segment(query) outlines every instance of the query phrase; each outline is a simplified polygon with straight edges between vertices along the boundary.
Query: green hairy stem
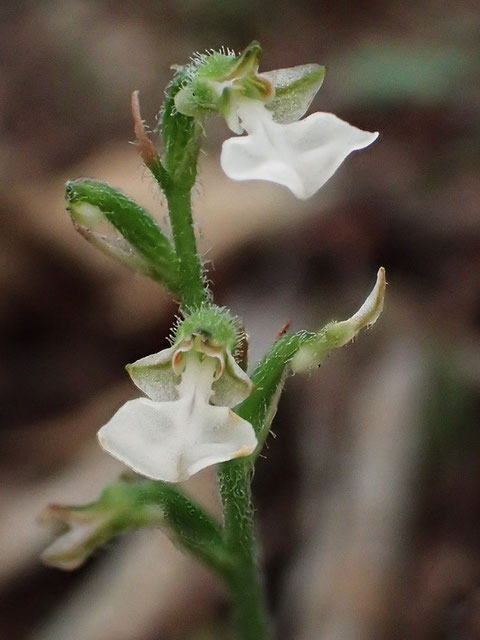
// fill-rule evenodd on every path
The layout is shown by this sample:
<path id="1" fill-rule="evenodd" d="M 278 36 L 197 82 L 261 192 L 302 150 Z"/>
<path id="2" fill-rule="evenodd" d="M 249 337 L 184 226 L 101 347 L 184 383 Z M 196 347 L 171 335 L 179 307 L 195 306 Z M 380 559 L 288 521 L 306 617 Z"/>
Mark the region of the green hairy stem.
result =
<path id="1" fill-rule="evenodd" d="M 203 267 L 198 251 L 193 222 L 191 202 L 191 191 L 195 183 L 202 131 L 199 122 L 194 118 L 180 114 L 175 108 L 174 99 L 183 82 L 182 76 L 178 76 L 172 83 L 167 93 L 162 116 L 163 162 L 154 151 L 145 162 L 167 198 L 168 208 L 176 254 L 179 263 L 180 297 L 184 311 L 191 311 L 199 307 L 208 300 L 208 296 L 203 275 Z"/>
<path id="2" fill-rule="evenodd" d="M 175 247 L 180 267 L 181 295 L 182 305 L 185 310 L 192 311 L 200 306 L 208 300 L 203 274 L 202 264 L 198 254 L 192 216 L 190 191 L 184 191 L 182 187 L 172 184 L 165 191 L 167 199 Z"/>
<path id="3" fill-rule="evenodd" d="M 227 548 L 232 556 L 235 569 L 227 581 L 233 600 L 233 619 L 239 640 L 268 640 L 272 637 L 268 620 L 261 572 L 259 567 L 254 528 L 253 506 L 251 496 L 251 479 L 253 468 L 248 462 L 238 460 L 223 463 L 218 471 L 220 492 L 222 500 L 224 519 L 224 532 Z"/>
<path id="4" fill-rule="evenodd" d="M 236 408 L 236 414 L 253 424 L 259 443 L 257 450 L 249 458 L 226 462 L 221 465 L 219 472 L 219 484 L 224 513 L 224 524 L 226 543 L 235 560 L 236 571 L 228 582 L 234 601 L 234 620 L 240 640 L 267 640 L 272 637 L 266 610 L 265 599 L 255 536 L 251 484 L 254 462 L 260 451 L 268 434 L 276 409 L 290 361 L 301 345 L 311 339 L 312 335 L 304 331 L 282 338 L 275 343 L 272 348 L 256 368 L 251 378 L 256 389 L 245 401 Z"/>

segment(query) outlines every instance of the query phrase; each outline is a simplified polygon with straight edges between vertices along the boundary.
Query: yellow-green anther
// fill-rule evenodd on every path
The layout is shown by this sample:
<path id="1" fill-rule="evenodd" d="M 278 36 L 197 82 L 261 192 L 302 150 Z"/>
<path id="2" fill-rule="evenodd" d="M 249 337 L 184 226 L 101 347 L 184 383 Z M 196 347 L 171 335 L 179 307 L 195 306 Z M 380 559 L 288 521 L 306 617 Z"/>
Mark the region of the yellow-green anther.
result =
<path id="1" fill-rule="evenodd" d="M 294 373 L 301 373 L 319 365 L 324 361 L 330 350 L 343 346 L 355 338 L 363 328 L 373 325 L 380 315 L 383 309 L 386 285 L 385 270 L 382 266 L 378 272 L 375 286 L 361 307 L 355 314 L 345 321 L 329 323 L 314 336 L 296 352 L 291 361 L 291 367 Z"/>
<path id="2" fill-rule="evenodd" d="M 233 90 L 237 92 L 238 96 L 255 100 L 259 100 L 263 102 L 267 102 L 273 99 L 275 94 L 275 90 L 273 84 L 265 77 L 258 75 L 253 75 L 238 79 L 233 82 Z"/>

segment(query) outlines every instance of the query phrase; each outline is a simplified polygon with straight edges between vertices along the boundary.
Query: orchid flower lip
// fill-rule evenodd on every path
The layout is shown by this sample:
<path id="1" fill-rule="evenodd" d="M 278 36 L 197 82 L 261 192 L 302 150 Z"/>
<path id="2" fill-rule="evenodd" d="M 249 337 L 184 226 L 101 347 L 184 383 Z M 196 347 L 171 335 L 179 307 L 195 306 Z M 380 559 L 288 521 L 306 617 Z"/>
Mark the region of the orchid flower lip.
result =
<path id="1" fill-rule="evenodd" d="M 157 480 L 181 482 L 207 466 L 251 454 L 258 444 L 252 425 L 232 412 L 230 408 L 249 395 L 252 388 L 249 378 L 237 364 L 228 349 L 212 345 L 204 336 L 194 334 L 191 338 L 151 356 L 144 358 L 129 366 L 128 370 L 133 380 L 149 397 L 128 401 L 98 433 L 99 442 L 104 449 L 141 475 Z"/>
<path id="2" fill-rule="evenodd" d="M 275 122 L 272 114 L 261 101 L 255 100 L 243 99 L 237 102 L 235 114 L 247 135 L 237 138 L 230 138 L 223 143 L 221 157 L 221 166 L 228 177 L 237 181 L 248 180 L 265 180 L 275 182 L 288 188 L 298 199 L 307 199 L 325 184 L 351 152 L 364 148 L 376 140 L 379 134 L 360 130 L 330 113 L 316 112 L 301 120 L 285 124 Z M 234 116 L 230 114 L 230 120 L 235 121 Z"/>

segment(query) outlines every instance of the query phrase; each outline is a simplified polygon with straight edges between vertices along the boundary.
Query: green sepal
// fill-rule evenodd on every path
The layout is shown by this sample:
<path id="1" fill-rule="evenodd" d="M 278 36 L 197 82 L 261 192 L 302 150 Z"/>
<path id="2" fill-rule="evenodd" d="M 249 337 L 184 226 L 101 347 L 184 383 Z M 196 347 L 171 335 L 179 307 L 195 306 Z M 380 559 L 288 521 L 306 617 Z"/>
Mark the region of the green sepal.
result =
<path id="1" fill-rule="evenodd" d="M 124 481 L 106 487 L 97 501 L 83 506 L 66 506 L 52 505 L 41 515 L 44 523 L 53 522 L 60 525 L 62 530 L 59 536 L 42 554 L 43 561 L 49 565 L 68 570 L 78 568 L 98 549 L 114 538 L 130 530 L 141 527 L 157 527 L 162 529 L 179 548 L 189 552 L 222 575 L 227 575 L 230 570 L 230 561 L 223 540 L 220 526 L 197 504 L 172 485 L 151 481 Z"/>
<path id="2" fill-rule="evenodd" d="M 107 253 L 133 269 L 144 273 L 163 284 L 174 293 L 180 292 L 178 259 L 170 242 L 152 217 L 140 206 L 117 190 L 104 183 L 86 179 L 67 182 L 66 188 L 67 207 L 78 230 L 91 242 Z M 116 236 L 114 230 L 118 231 L 121 237 Z"/>
<path id="3" fill-rule="evenodd" d="M 252 77 L 257 73 L 259 65 L 263 52 L 260 43 L 257 41 L 253 41 L 235 58 L 235 62 L 230 67 L 229 72 L 225 77 L 226 80 L 248 76 Z"/>
<path id="4" fill-rule="evenodd" d="M 241 98 L 247 98 L 267 102 L 272 99 L 274 91 L 272 85 L 263 74 L 257 74 L 262 50 L 258 42 L 254 41 L 242 52 L 237 56 L 223 52 L 214 52 L 197 55 L 191 63 L 181 68 L 182 85 L 175 96 L 175 104 L 177 111 L 189 116 L 200 118 L 216 113 L 223 115 L 228 120 L 229 114 L 235 102 Z"/>

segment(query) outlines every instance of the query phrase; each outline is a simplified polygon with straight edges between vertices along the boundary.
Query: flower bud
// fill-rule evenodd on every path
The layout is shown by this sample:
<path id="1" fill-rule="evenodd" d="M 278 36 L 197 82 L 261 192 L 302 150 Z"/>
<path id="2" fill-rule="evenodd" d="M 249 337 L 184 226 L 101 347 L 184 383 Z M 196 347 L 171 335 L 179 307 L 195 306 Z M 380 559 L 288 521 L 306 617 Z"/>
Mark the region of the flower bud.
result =
<path id="1" fill-rule="evenodd" d="M 298 350 L 292 358 L 291 367 L 294 373 L 301 373 L 322 363 L 327 356 L 330 350 L 343 346 L 355 338 L 363 328 L 373 325 L 377 320 L 383 309 L 386 285 L 385 270 L 382 266 L 378 272 L 375 286 L 359 310 L 350 318 L 341 322 L 332 322 L 328 324 L 303 345 Z"/>
<path id="2" fill-rule="evenodd" d="M 69 182 L 66 186 L 66 196 L 67 206 L 76 229 L 90 242 L 99 249 L 135 271 L 143 273 L 163 283 L 174 292 L 178 291 L 178 263 L 173 247 L 154 220 L 144 209 L 120 192 L 103 183 L 92 180 L 83 179 Z"/>
<path id="3" fill-rule="evenodd" d="M 56 525 L 60 533 L 56 540 L 43 552 L 42 559 L 45 564 L 66 570 L 72 570 L 80 567 L 91 554 L 112 539 L 134 527 L 143 526 L 158 526 L 164 522 L 163 510 L 157 505 L 143 501 L 126 483 L 119 483 L 104 490 L 98 501 L 84 506 L 49 505 L 40 517 L 42 523 Z"/>

